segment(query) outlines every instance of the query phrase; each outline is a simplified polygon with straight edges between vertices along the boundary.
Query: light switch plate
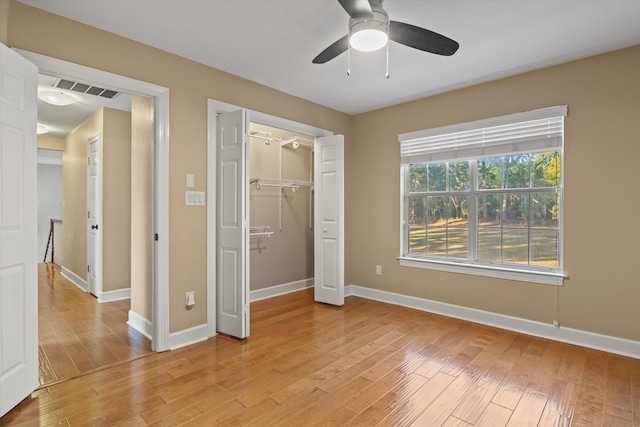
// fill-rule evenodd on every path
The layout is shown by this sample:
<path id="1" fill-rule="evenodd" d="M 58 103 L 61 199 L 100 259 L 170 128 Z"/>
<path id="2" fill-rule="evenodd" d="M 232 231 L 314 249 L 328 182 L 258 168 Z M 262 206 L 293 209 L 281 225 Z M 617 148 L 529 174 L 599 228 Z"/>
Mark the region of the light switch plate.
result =
<path id="1" fill-rule="evenodd" d="M 188 206 L 204 206 L 205 204 L 205 193 L 200 191 L 186 191 L 185 194 L 185 204 Z"/>
<path id="2" fill-rule="evenodd" d="M 192 188 L 196 185 L 195 184 L 194 174 L 186 174 L 186 187 L 188 188 Z"/>

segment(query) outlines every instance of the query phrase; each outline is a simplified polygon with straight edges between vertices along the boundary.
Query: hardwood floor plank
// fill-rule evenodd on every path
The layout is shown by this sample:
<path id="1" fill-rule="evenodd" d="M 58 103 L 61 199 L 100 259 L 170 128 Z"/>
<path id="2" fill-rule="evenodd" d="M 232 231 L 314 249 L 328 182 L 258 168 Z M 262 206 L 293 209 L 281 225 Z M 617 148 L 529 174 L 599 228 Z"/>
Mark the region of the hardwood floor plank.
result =
<path id="1" fill-rule="evenodd" d="M 603 418 L 603 425 L 609 427 L 633 427 L 633 422 L 628 420 L 617 417 L 614 416 L 609 414 L 605 414 Z"/>
<path id="2" fill-rule="evenodd" d="M 38 345 L 38 354 L 39 366 L 38 370 L 39 378 L 39 383 L 42 384 L 47 380 L 54 381 L 58 379 L 49 358 L 43 345 Z"/>
<path id="3" fill-rule="evenodd" d="M 533 337 L 521 337 L 527 339 L 519 339 L 515 340 L 514 345 L 509 347 L 503 354 L 502 360 L 512 363 L 512 368 L 506 374 L 502 385 L 491 402 L 511 410 L 514 410 L 521 398 L 530 380 L 531 376 L 536 369 L 540 361 L 541 357 L 537 348 L 537 344 Z"/>
<path id="4" fill-rule="evenodd" d="M 393 388 L 386 393 L 363 411 L 356 415 L 347 425 L 358 426 L 371 426 L 375 425 L 383 419 L 391 411 L 398 405 L 411 399 L 414 394 L 429 380 L 426 378 L 416 374 L 406 375 L 400 382 L 394 384 Z"/>
<path id="5" fill-rule="evenodd" d="M 430 379 L 409 399 L 396 406 L 380 423 L 383 425 L 410 425 L 456 378 L 444 373 L 438 373 Z"/>
<path id="6" fill-rule="evenodd" d="M 272 399 L 268 398 L 239 411 L 229 417 L 223 418 L 220 422 L 219 426 L 232 426 L 245 425 L 260 417 L 265 412 L 272 410 L 278 406 L 278 403 Z"/>
<path id="7" fill-rule="evenodd" d="M 507 371 L 511 368 L 511 364 L 500 361 L 491 366 L 491 369 L 487 372 L 482 373 L 475 383 L 475 387 L 470 390 L 453 412 L 453 416 L 470 424 L 476 424 L 486 409 L 489 405 L 502 384 L 503 379 Z"/>
<path id="8" fill-rule="evenodd" d="M 604 406 L 604 411 L 605 415 L 610 415 L 614 417 L 629 421 L 633 421 L 633 410 L 631 386 L 631 359 L 621 356 L 610 354 L 608 357 L 608 369 L 606 379 Z"/>
<path id="9" fill-rule="evenodd" d="M 578 392 L 578 384 L 560 379 L 558 379 L 554 385 L 552 394 L 550 395 L 541 417 L 539 425 L 544 426 L 569 426 L 573 415 L 573 411 Z"/>
<path id="10" fill-rule="evenodd" d="M 153 421 L 145 418 L 145 422 L 151 426 L 158 427 L 162 426 L 171 427 L 179 425 L 192 420 L 202 415 L 200 411 L 192 405 L 183 406 L 176 411 L 167 413 Z"/>
<path id="11" fill-rule="evenodd" d="M 507 427 L 524 426 L 534 426 L 538 425 L 545 407 L 549 398 L 548 395 L 530 389 L 526 389 L 507 424 Z"/>
<path id="12" fill-rule="evenodd" d="M 502 427 L 506 426 L 509 420 L 512 415 L 513 411 L 504 407 L 491 403 L 485 410 L 482 415 L 477 424 L 478 427 Z"/>
<path id="13" fill-rule="evenodd" d="M 316 402 L 326 399 L 329 395 L 325 392 L 315 387 L 302 392 L 302 393 L 283 402 L 278 406 L 255 419 L 246 425 L 254 427 L 273 426 L 280 424 L 284 424 L 293 423 L 294 414 L 301 412 L 305 410 Z"/>
<path id="14" fill-rule="evenodd" d="M 632 365 L 631 379 L 632 399 L 632 404 L 634 417 L 633 419 L 635 426 L 640 426 L 640 365 L 640 361 L 635 361 Z M 632 367 L 636 367 L 639 371 L 635 371 Z"/>
<path id="15" fill-rule="evenodd" d="M 403 382 L 407 380 L 407 375 L 397 370 L 392 370 L 376 382 L 372 382 L 369 386 L 360 390 L 350 397 L 344 405 L 344 407 L 357 414 L 361 413 L 390 390 L 400 386 Z"/>
<path id="16" fill-rule="evenodd" d="M 604 412 L 604 396 L 608 358 L 606 353 L 588 350 L 584 370 L 572 419 L 572 424 L 578 426 L 586 426 L 593 424 L 602 423 Z"/>
<path id="17" fill-rule="evenodd" d="M 440 425 L 444 423 L 464 398 L 475 386 L 475 379 L 470 375 L 463 372 L 440 394 L 426 410 L 422 412 L 418 418 L 414 421 L 413 426 L 436 425 Z"/>
<path id="18" fill-rule="evenodd" d="M 473 425 L 452 416 L 447 419 L 447 421 L 441 426 L 444 427 L 470 427 Z"/>

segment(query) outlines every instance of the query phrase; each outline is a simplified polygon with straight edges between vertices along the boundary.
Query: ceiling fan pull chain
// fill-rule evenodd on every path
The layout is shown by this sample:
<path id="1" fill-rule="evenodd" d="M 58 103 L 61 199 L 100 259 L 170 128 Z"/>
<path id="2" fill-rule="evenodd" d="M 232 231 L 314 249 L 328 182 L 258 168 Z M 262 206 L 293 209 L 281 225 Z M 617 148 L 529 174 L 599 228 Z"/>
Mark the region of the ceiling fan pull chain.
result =
<path id="1" fill-rule="evenodd" d="M 389 79 L 390 76 L 389 71 L 389 43 L 387 43 L 386 48 L 386 79 Z"/>
<path id="2" fill-rule="evenodd" d="M 348 63 L 347 66 L 347 76 L 350 76 L 351 72 L 350 67 L 350 47 L 348 47 L 347 52 Z"/>

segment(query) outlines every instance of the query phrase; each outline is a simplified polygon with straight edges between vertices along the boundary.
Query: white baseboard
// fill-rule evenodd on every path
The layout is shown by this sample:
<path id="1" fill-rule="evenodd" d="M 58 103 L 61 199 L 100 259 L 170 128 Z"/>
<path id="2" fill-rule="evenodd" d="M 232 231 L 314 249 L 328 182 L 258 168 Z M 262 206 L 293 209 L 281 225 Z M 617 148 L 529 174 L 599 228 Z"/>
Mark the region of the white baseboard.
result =
<path id="1" fill-rule="evenodd" d="M 128 319 L 127 324 L 137 331 L 150 340 L 152 340 L 151 333 L 152 335 L 152 325 L 151 321 L 131 310 L 128 310 Z"/>
<path id="2" fill-rule="evenodd" d="M 250 291 L 250 302 L 253 302 L 269 298 L 294 292 L 314 286 L 314 278 L 310 278 L 294 282 L 273 286 L 267 288 Z"/>
<path id="3" fill-rule="evenodd" d="M 88 292 L 88 286 L 86 280 L 77 275 L 65 267 L 61 265 L 61 272 L 62 276 L 69 280 L 71 282 L 85 292 Z"/>
<path id="4" fill-rule="evenodd" d="M 105 303 L 122 300 L 129 299 L 131 298 L 131 288 L 118 289 L 118 290 L 103 292 L 99 293 L 98 298 L 98 303 Z"/>
<path id="5" fill-rule="evenodd" d="M 201 325 L 197 326 L 173 333 L 169 334 L 169 349 L 173 350 L 203 341 L 207 340 L 209 338 L 208 333 L 208 328 L 206 323 Z"/>
<path id="6" fill-rule="evenodd" d="M 345 296 L 356 296 L 455 318 L 544 338 L 630 357 L 640 359 L 640 341 L 636 341 L 569 328 L 544 323 L 446 303 L 353 285 L 345 286 Z"/>

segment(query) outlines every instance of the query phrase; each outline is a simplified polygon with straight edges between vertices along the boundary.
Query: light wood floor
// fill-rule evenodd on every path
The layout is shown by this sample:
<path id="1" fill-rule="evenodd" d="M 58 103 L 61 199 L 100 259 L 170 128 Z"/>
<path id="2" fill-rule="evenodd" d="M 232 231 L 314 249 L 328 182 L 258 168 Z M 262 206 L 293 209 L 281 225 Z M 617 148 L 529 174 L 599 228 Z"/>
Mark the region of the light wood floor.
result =
<path id="1" fill-rule="evenodd" d="M 41 389 L 0 420 L 0 425 L 112 425 L 275 426 L 281 425 L 428 426 L 640 426 L 640 360 L 614 355 L 349 296 L 342 309 L 312 302 L 312 292 L 302 291 L 251 304 L 252 337 L 242 341 L 223 336 L 177 350 L 156 354 Z"/>
<path id="2" fill-rule="evenodd" d="M 72 378 L 104 367 L 134 359 L 142 355 L 151 353 L 150 341 L 141 334 L 126 325 L 130 304 L 130 300 L 99 304 L 94 296 L 81 290 L 61 275 L 59 266 L 51 263 L 38 265 L 39 351 L 39 383 L 45 385 Z"/>

